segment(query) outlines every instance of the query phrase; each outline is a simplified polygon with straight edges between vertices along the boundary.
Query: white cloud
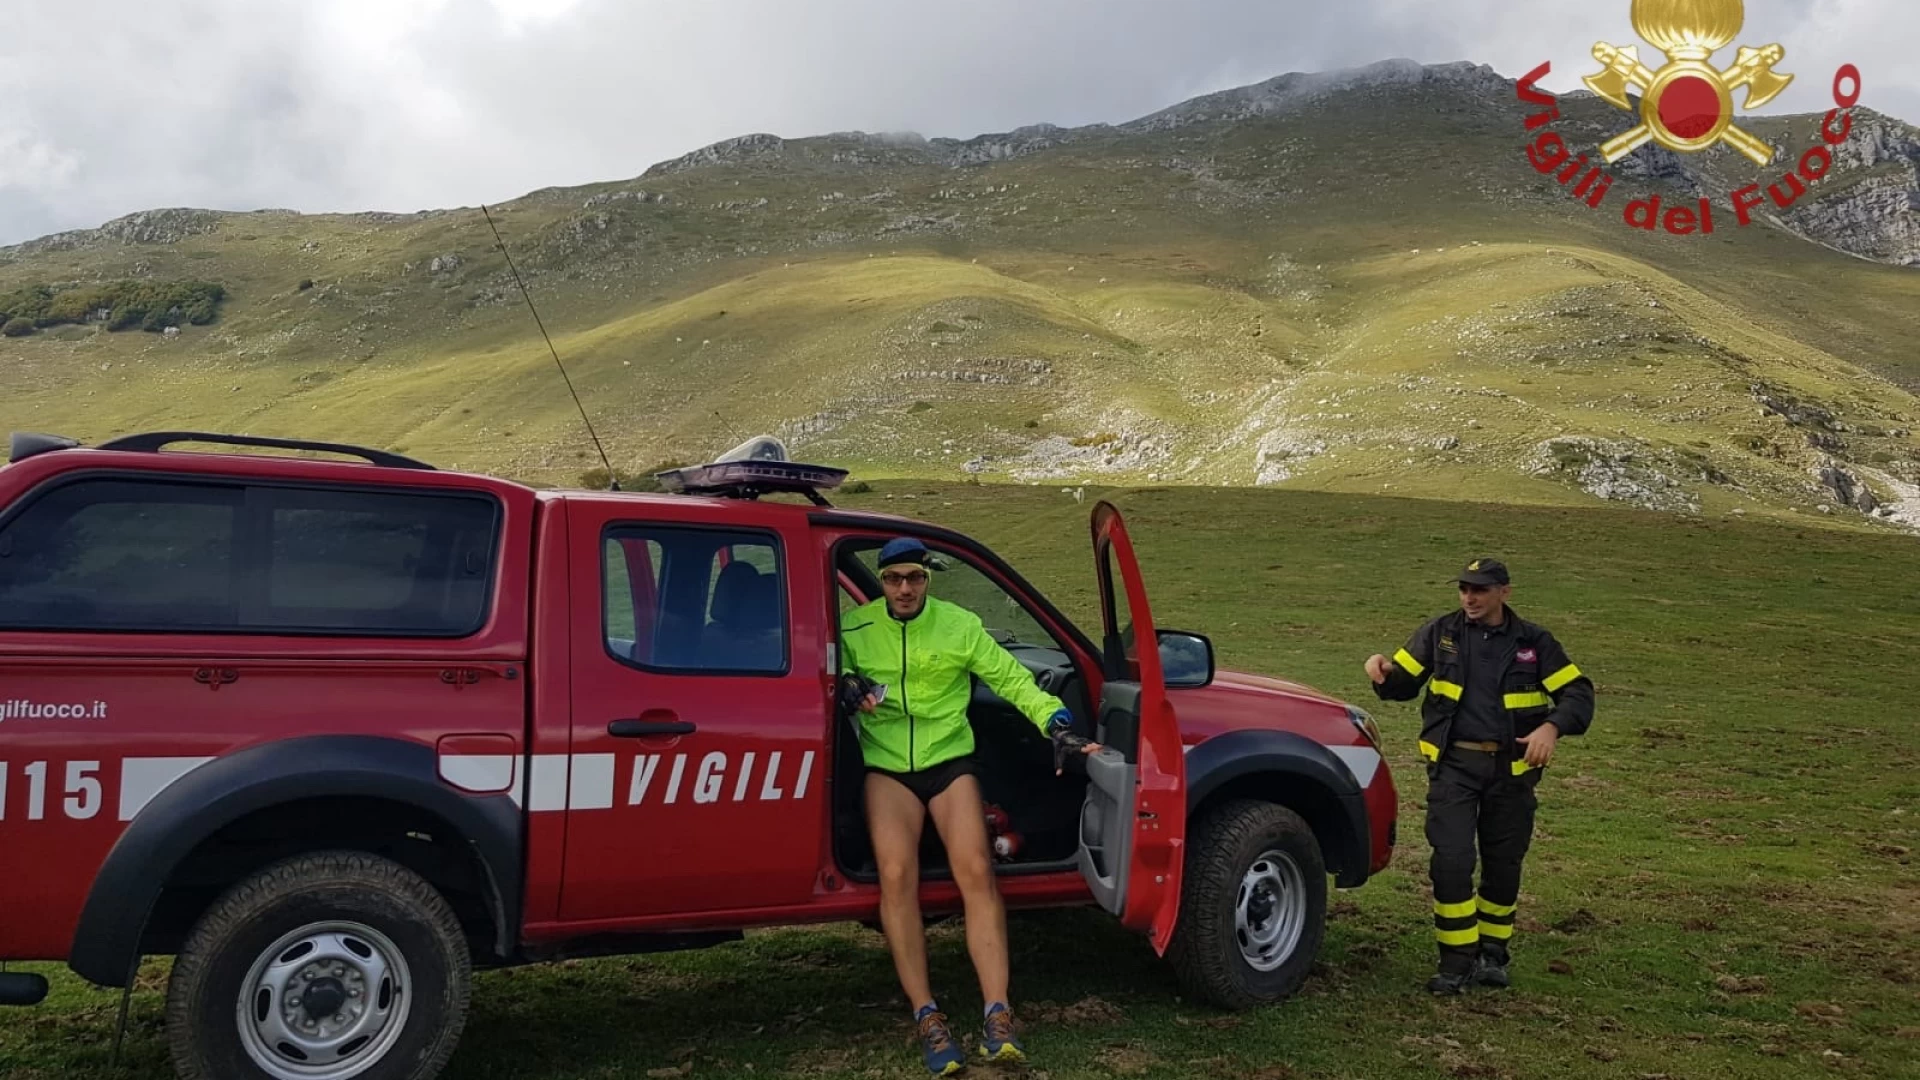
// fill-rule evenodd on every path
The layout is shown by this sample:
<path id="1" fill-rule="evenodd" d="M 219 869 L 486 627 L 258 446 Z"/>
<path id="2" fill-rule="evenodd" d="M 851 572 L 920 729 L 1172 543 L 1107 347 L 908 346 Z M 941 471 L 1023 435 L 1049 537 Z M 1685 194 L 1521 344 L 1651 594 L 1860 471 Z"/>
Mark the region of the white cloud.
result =
<path id="1" fill-rule="evenodd" d="M 46 143 L 24 132 L 0 129 L 0 191 L 16 188 L 44 195 L 57 190 L 66 184 L 78 169 L 80 161 L 78 155 Z"/>
<path id="2" fill-rule="evenodd" d="M 718 139 L 761 130 L 794 137 L 855 128 L 963 137 L 1033 123 L 1122 122 L 1192 96 L 1284 73 L 1351 67 L 1387 57 L 1484 62 L 1513 77 L 1550 58 L 1549 88 L 1566 92 L 1594 69 L 1593 42 L 1634 42 L 1627 0 L 1545 6 L 1531 0 L 1345 0 L 983 0 L 943 6 L 899 0 L 332 0 L 65 0 L 13 6 L 0 44 L 0 99 L 7 102 L 0 145 L 0 244 L 92 224 L 138 209 L 182 205 L 227 209 L 404 210 L 502 200 L 538 187 L 619 178 Z M 1749 0 L 1740 43 L 1782 42 L 1795 83 L 1764 112 L 1824 110 L 1834 68 L 1853 61 L 1865 75 L 1865 104 L 1920 122 L 1920 69 L 1906 52 L 1920 36 L 1920 5 L 1908 0 Z"/>

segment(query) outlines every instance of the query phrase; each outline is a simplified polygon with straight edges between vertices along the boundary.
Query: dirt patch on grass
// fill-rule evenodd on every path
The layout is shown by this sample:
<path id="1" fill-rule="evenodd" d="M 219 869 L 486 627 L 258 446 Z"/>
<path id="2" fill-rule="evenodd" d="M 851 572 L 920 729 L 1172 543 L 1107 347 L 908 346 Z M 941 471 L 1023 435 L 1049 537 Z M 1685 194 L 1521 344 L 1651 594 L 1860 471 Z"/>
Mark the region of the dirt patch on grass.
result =
<path id="1" fill-rule="evenodd" d="M 1820 1026 L 1833 1027 L 1844 1027 L 1848 1025 L 1844 1009 L 1840 1005 L 1829 1002 L 1801 1002 L 1795 1006 L 1795 1013 L 1807 1022 Z"/>
<path id="2" fill-rule="evenodd" d="M 1120 1008 L 1096 996 L 1090 996 L 1073 1003 L 1065 1004 L 1043 1001 L 1027 1004 L 1021 1010 L 1023 1021 L 1053 1027 L 1076 1027 L 1117 1024 L 1124 1020 L 1124 1013 Z"/>
<path id="3" fill-rule="evenodd" d="M 1575 935 L 1596 928 L 1600 921 L 1589 911 L 1583 908 L 1575 911 L 1551 924 L 1551 930 L 1562 934 Z"/>
<path id="4" fill-rule="evenodd" d="M 1135 1076 L 1146 1073 L 1158 1063 L 1159 1059 L 1151 1051 L 1136 1045 L 1109 1046 L 1096 1055 L 1095 1062 L 1106 1072 L 1117 1075 Z"/>
<path id="5" fill-rule="evenodd" d="M 1771 987 L 1765 975 L 1743 976 L 1723 974 L 1715 977 L 1715 984 L 1718 989 L 1728 994 L 1742 995 L 1767 993 Z"/>

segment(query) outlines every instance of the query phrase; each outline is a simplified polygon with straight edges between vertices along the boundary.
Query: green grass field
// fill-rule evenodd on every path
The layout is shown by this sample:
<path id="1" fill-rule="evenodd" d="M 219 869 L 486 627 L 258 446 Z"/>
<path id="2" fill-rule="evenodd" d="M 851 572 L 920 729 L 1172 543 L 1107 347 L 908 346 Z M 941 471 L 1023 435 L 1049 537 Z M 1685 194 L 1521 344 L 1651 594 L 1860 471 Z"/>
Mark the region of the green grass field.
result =
<path id="1" fill-rule="evenodd" d="M 1911 673 L 1920 669 L 1920 547 L 1912 538 L 1730 518 L 1679 519 L 1616 509 L 1526 508 L 1312 492 L 1133 490 L 1089 494 L 1081 506 L 1055 488 L 881 482 L 837 501 L 932 518 L 969 530 L 1006 556 L 1077 619 L 1091 619 L 1092 565 L 1086 515 L 1096 494 L 1110 494 L 1128 515 L 1159 623 L 1212 635 L 1223 666 L 1302 679 L 1374 711 L 1402 792 L 1401 848 L 1389 871 L 1337 900 L 1322 963 L 1302 996 L 1271 1009 L 1233 1016 L 1181 1004 L 1170 976 L 1142 942 L 1093 910 L 1015 917 L 1014 994 L 1027 1022 L 1034 1077 L 1701 1080 L 1920 1077 L 1920 742 L 1911 721 Z M 585 1080 L 612 1077 L 914 1077 L 919 1066 L 883 942 L 857 926 L 757 932 L 742 943 L 705 952 L 569 963 L 483 975 L 450 1080 Z M 1430 1000 L 1420 989 L 1432 960 L 1414 704 L 1374 703 L 1360 662 L 1372 651 L 1391 651 L 1421 619 L 1453 604 L 1450 574 L 1467 556 L 1496 554 L 1517 576 L 1514 606 L 1546 624 L 1597 681 L 1597 716 L 1590 736 L 1564 742 L 1542 787 L 1538 828 L 1518 910 L 1515 989 Z M 3 1015 L 0 1074 L 14 1080 L 73 1080 L 104 1075 L 118 995 L 86 988 L 57 969 L 55 999 L 38 1009 Z M 127 1076 L 168 1076 L 160 1023 L 165 964 L 151 961 L 133 1000 Z M 979 1007 L 958 925 L 932 934 L 936 989 L 970 1034 Z"/>

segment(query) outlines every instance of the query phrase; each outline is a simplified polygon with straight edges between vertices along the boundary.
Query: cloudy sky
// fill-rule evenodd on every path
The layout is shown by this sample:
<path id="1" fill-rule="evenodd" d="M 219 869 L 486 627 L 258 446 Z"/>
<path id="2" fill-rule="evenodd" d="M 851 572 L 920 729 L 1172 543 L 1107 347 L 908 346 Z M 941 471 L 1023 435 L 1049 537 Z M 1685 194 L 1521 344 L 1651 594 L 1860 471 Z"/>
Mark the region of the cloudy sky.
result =
<path id="1" fill-rule="evenodd" d="M 1122 122 L 1186 98 L 1295 71 L 1335 70 L 1390 57 L 1487 63 L 1509 78 L 1551 59 L 1550 90 L 1577 89 L 1594 41 L 1633 42 L 1628 0 L 967 0 L 934 4 L 915 0 L 8 0 L 0 42 L 0 246 L 161 206 L 403 211 L 502 200 L 541 187 L 617 179 L 716 140 L 759 130 L 792 137 L 855 129 L 963 137 L 1034 123 Z M 1864 73 L 1865 104 L 1920 124 L 1920 3 L 1915 0 L 1748 0 L 1741 43 L 1782 42 L 1795 83 L 1763 112 L 1824 110 L 1835 68 L 1851 61 Z"/>

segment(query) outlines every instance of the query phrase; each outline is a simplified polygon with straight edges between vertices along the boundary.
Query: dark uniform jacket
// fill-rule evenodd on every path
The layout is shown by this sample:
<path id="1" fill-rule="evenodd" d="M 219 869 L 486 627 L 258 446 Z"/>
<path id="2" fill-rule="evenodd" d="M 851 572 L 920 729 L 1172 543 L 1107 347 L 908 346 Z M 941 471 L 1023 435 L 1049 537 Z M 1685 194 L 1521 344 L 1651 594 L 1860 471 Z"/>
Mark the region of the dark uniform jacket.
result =
<path id="1" fill-rule="evenodd" d="M 1529 770 L 1515 741 L 1543 723 L 1553 723 L 1563 736 L 1584 734 L 1592 721 L 1594 699 L 1593 684 L 1571 661 L 1549 630 L 1525 620 L 1508 606 L 1506 616 L 1512 623 L 1498 678 L 1489 683 L 1482 672 L 1471 672 L 1471 683 L 1499 686 L 1505 715 L 1511 722 L 1502 740 L 1504 752 L 1514 758 L 1512 771 L 1516 776 Z M 1470 685 L 1468 623 L 1465 612 L 1457 609 L 1428 621 L 1396 652 L 1384 683 L 1373 685 L 1377 696 L 1389 700 L 1410 700 L 1426 686 L 1419 748 L 1426 761 L 1436 762 L 1451 738 L 1451 729 L 1466 687 Z"/>

